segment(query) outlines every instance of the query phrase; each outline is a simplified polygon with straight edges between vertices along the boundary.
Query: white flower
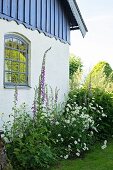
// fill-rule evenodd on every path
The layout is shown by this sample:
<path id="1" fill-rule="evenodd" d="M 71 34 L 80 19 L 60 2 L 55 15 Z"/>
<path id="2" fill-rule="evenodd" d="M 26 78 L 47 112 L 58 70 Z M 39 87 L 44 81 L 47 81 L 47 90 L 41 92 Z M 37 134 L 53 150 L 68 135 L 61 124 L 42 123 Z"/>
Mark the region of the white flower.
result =
<path id="1" fill-rule="evenodd" d="M 69 112 L 69 108 L 66 108 L 66 111 Z"/>
<path id="2" fill-rule="evenodd" d="M 80 142 L 80 139 L 78 137 L 78 142 Z"/>
<path id="3" fill-rule="evenodd" d="M 61 139 L 62 143 L 64 140 L 62 137 Z"/>
<path id="4" fill-rule="evenodd" d="M 54 124 L 59 125 L 59 122 L 58 121 Z"/>
<path id="5" fill-rule="evenodd" d="M 85 148 L 86 147 L 86 143 L 84 143 Z"/>
<path id="6" fill-rule="evenodd" d="M 71 148 L 71 145 L 68 145 L 68 148 Z"/>
<path id="7" fill-rule="evenodd" d="M 104 109 L 100 106 L 98 107 L 102 110 Z"/>
<path id="8" fill-rule="evenodd" d="M 105 149 L 107 146 L 107 140 L 106 141 L 105 139 L 104 144 L 102 147 L 101 145 L 101 149 Z"/>
<path id="9" fill-rule="evenodd" d="M 108 146 L 104 145 L 100 147 L 102 148 L 100 149 L 104 149 Z"/>
<path id="10" fill-rule="evenodd" d="M 98 113 L 101 113 L 99 112 L 101 111 L 97 110 Z"/>
<path id="11" fill-rule="evenodd" d="M 65 121 L 68 125 L 70 122 L 70 120 L 65 120 Z"/>
<path id="12" fill-rule="evenodd" d="M 55 141 L 58 142 L 58 140 Z"/>
<path id="13" fill-rule="evenodd" d="M 70 156 L 66 155 L 65 154 L 64 159 L 68 159 L 68 157 Z"/>
<path id="14" fill-rule="evenodd" d="M 89 132 L 91 133 L 91 135 L 95 134 L 92 132 L 94 131 Z"/>
<path id="15" fill-rule="evenodd" d="M 86 150 L 89 150 L 88 146 L 87 148 L 86 146 Z"/>
<path id="16" fill-rule="evenodd" d="M 105 140 L 104 143 L 105 146 L 107 144 L 107 140 Z"/>
<path id="17" fill-rule="evenodd" d="M 86 148 L 85 147 L 81 149 L 83 149 L 85 152 Z"/>
<path id="18" fill-rule="evenodd" d="M 103 113 L 102 112 L 102 117 L 107 117 L 107 115 Z"/>
<path id="19" fill-rule="evenodd" d="M 71 109 L 71 105 L 69 104 L 66 105 Z"/>
<path id="20" fill-rule="evenodd" d="M 58 134 L 58 137 L 62 136 L 60 135 L 62 134 Z"/>
<path id="21" fill-rule="evenodd" d="M 80 155 L 81 154 L 77 152 L 76 154 L 79 158 Z"/>
<path id="22" fill-rule="evenodd" d="M 80 153 L 80 150 L 78 148 L 77 151 L 78 152 Z"/>
<path id="23" fill-rule="evenodd" d="M 72 120 L 73 121 L 75 121 L 77 119 L 73 117 Z"/>
<path id="24" fill-rule="evenodd" d="M 97 127 L 92 127 L 97 133 L 99 131 L 95 128 Z"/>
<path id="25" fill-rule="evenodd" d="M 77 144 L 77 141 L 75 139 L 74 144 Z"/>

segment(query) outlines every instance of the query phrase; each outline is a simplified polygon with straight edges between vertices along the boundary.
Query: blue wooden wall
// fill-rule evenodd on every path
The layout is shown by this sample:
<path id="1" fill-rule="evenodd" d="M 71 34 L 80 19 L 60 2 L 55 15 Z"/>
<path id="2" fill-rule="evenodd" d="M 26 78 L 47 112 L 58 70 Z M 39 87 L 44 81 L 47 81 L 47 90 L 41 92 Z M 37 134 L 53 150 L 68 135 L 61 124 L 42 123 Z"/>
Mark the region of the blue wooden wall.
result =
<path id="1" fill-rule="evenodd" d="M 18 22 L 20 25 L 20 23 L 24 24 L 27 28 L 36 29 L 40 31 L 40 32 L 44 32 L 45 34 L 49 36 L 53 36 L 65 42 L 70 42 L 70 27 L 68 19 L 62 4 L 61 3 L 62 0 L 0 0 L 0 18 L 3 18 L 9 20 L 14 20 Z"/>

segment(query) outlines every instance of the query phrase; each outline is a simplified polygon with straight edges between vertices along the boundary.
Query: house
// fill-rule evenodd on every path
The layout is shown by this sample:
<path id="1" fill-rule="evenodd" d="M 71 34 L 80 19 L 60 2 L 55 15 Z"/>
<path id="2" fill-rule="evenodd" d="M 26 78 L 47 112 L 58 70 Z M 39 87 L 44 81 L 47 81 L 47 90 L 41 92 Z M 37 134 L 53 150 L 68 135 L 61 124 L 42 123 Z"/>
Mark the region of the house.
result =
<path id="1" fill-rule="evenodd" d="M 69 84 L 69 55 L 70 35 L 70 31 L 79 29 L 84 37 L 87 31 L 87 29 L 75 0 L 0 0 L 0 113 L 4 112 L 8 114 L 11 112 L 12 103 L 14 94 L 15 83 L 18 87 L 19 91 L 19 102 L 25 102 L 31 105 L 33 100 L 34 92 L 34 88 L 38 83 L 38 78 L 40 73 L 42 61 L 43 56 L 45 51 L 51 46 L 53 48 L 47 53 L 46 64 L 46 83 L 54 89 L 56 88 L 60 89 L 59 94 L 59 100 L 63 99 L 65 93 L 67 93 Z"/>

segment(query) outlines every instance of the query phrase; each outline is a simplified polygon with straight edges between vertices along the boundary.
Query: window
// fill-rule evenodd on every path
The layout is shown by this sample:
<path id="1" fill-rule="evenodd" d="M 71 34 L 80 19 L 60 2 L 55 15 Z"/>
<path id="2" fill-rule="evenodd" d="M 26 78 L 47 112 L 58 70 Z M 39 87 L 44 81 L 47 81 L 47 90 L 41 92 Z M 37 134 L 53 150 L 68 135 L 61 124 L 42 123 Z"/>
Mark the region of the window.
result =
<path id="1" fill-rule="evenodd" d="M 9 35 L 5 35 L 5 50 L 4 65 L 5 69 L 4 70 L 4 85 L 7 86 L 16 86 L 14 85 L 21 86 L 28 86 L 28 50 L 29 44 L 24 39 L 17 35 L 11 34 L 7 34 Z"/>

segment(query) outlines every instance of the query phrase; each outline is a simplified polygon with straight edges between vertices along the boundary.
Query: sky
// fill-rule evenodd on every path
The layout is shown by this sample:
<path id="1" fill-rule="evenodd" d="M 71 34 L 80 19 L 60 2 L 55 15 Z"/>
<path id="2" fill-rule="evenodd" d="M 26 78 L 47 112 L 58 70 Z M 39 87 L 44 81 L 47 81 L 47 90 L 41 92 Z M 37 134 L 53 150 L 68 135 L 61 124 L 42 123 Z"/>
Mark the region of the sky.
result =
<path id="1" fill-rule="evenodd" d="M 113 70 L 113 0 L 76 0 L 77 2 L 83 18 L 87 27 L 88 31 L 86 34 L 85 38 L 83 38 L 80 31 L 79 30 L 71 31 L 71 40 L 70 53 L 74 53 L 75 55 L 80 57 L 84 66 L 84 72 L 87 73 L 91 70 L 94 65 L 100 61 L 105 61 L 109 63 Z"/>

